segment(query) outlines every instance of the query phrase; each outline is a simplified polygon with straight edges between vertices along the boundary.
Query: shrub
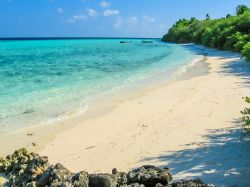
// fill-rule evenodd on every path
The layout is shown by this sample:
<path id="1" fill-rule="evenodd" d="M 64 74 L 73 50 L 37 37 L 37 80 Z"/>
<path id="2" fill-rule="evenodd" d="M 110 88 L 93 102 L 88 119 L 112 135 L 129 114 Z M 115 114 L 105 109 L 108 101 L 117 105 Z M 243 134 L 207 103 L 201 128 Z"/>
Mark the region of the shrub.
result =
<path id="1" fill-rule="evenodd" d="M 250 42 L 248 42 L 243 48 L 242 53 L 241 51 L 242 56 L 246 57 L 246 58 L 250 63 Z"/>
<path id="2" fill-rule="evenodd" d="M 242 14 L 248 10 L 250 9 L 245 5 L 239 5 L 238 7 L 237 5 L 236 11 L 237 15 L 238 15 Z"/>
<path id="3" fill-rule="evenodd" d="M 238 15 L 234 16 L 229 15 L 225 18 L 217 19 L 210 19 L 198 20 L 193 17 L 189 20 L 185 19 L 181 19 L 176 22 L 168 32 L 162 39 L 164 41 L 180 43 L 187 43 L 192 42 L 215 48 L 241 52 L 242 56 L 245 56 L 248 61 L 250 61 L 249 47 L 250 37 L 250 9 L 244 5 L 239 5 L 236 10 Z"/>
<path id="4" fill-rule="evenodd" d="M 243 115 L 241 119 L 242 119 L 243 125 L 243 126 L 247 132 L 250 132 L 250 108 L 247 108 L 247 107 L 242 111 L 241 112 L 242 116 Z M 250 98 L 248 97 L 243 98 L 245 99 L 245 102 L 249 104 L 250 102 Z"/>

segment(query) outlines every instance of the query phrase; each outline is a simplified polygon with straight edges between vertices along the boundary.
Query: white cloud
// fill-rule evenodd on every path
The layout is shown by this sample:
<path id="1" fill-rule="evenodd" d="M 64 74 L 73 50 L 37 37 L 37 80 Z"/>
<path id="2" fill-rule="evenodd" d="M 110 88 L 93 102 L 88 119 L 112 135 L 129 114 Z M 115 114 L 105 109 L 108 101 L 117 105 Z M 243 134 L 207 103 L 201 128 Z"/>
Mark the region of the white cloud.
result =
<path id="1" fill-rule="evenodd" d="M 106 1 L 102 1 L 100 4 L 101 7 L 106 8 L 110 6 L 112 4 L 110 2 Z"/>
<path id="2" fill-rule="evenodd" d="M 161 28 L 166 28 L 166 25 L 162 24 L 159 24 L 158 27 Z"/>
<path id="3" fill-rule="evenodd" d="M 105 16 L 112 16 L 119 15 L 120 11 L 119 13 L 119 10 L 105 10 L 103 14 Z"/>
<path id="4" fill-rule="evenodd" d="M 98 12 L 96 10 L 92 9 L 87 9 L 88 15 L 88 16 L 92 17 L 96 17 L 98 14 Z"/>
<path id="5" fill-rule="evenodd" d="M 144 15 L 143 18 L 145 21 L 151 22 L 155 22 L 155 18 L 153 17 L 148 16 Z"/>
<path id="6" fill-rule="evenodd" d="M 63 13 L 65 11 L 61 8 L 57 8 L 57 12 L 59 13 Z"/>
<path id="7" fill-rule="evenodd" d="M 83 15 L 75 15 L 74 14 L 73 19 L 78 20 L 83 20 L 87 19 L 87 16 Z"/>
<path id="8" fill-rule="evenodd" d="M 120 28 L 122 26 L 122 22 L 123 22 L 121 18 L 119 17 L 117 17 L 114 25 L 115 28 Z"/>
<path id="9" fill-rule="evenodd" d="M 135 16 L 131 16 L 133 17 L 129 17 L 127 21 L 130 25 L 131 24 L 136 25 L 138 22 L 138 18 Z"/>
<path id="10" fill-rule="evenodd" d="M 87 16 L 85 15 L 73 15 L 75 16 L 71 16 L 73 17 L 68 20 L 70 23 L 75 23 L 76 21 L 80 21 L 88 19 L 87 18 Z"/>

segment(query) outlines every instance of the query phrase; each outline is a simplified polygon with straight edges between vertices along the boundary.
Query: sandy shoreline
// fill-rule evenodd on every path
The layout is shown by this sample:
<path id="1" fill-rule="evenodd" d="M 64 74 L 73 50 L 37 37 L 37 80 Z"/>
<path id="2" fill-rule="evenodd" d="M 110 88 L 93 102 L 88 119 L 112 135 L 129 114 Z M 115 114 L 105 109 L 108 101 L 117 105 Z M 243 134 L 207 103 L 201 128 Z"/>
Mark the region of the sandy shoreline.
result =
<path id="1" fill-rule="evenodd" d="M 248 179 L 250 171 L 250 162 L 248 158 L 250 151 L 250 144 L 241 134 L 240 125 L 237 120 L 241 117 L 239 111 L 243 109 L 245 105 L 242 99 L 243 96 L 250 95 L 249 85 L 244 78 L 244 69 L 232 67 L 236 64 L 244 64 L 235 53 L 212 50 L 205 50 L 208 54 L 206 61 L 210 69 L 208 74 L 185 80 L 180 80 L 150 92 L 143 96 L 117 104 L 115 109 L 109 113 L 83 122 L 71 129 L 58 134 L 39 154 L 48 155 L 52 163 L 60 162 L 73 171 L 85 170 L 91 172 L 109 172 L 114 166 L 121 170 L 127 170 L 143 164 L 153 164 L 161 166 L 168 165 L 179 179 L 195 176 L 201 177 L 206 182 L 212 182 L 220 186 L 226 186 L 236 184 L 249 185 Z"/>
<path id="2" fill-rule="evenodd" d="M 239 120 L 240 112 L 246 105 L 241 98 L 250 94 L 250 90 L 248 81 L 249 75 L 245 68 L 246 63 L 234 53 L 203 48 L 207 55 L 205 62 L 208 67 L 209 73 L 202 73 L 190 78 L 188 70 L 183 79 L 161 86 L 135 98 L 119 102 L 104 111 L 100 110 L 98 115 L 87 120 L 76 119 L 74 128 L 68 128 L 52 137 L 47 137 L 49 142 L 44 147 L 40 147 L 39 154 L 48 156 L 51 163 L 60 162 L 73 171 L 85 170 L 89 172 L 109 172 L 114 167 L 125 171 L 144 164 L 152 164 L 160 166 L 169 166 L 173 174 L 178 178 L 189 178 L 193 176 L 199 177 L 209 183 L 214 183 L 220 186 L 231 186 L 235 184 L 239 186 L 249 186 L 248 177 L 250 177 L 250 141 L 242 135 Z M 200 68 L 199 65 L 192 68 Z"/>
<path id="3" fill-rule="evenodd" d="M 60 119 L 56 119 L 58 116 L 54 116 L 52 124 L 47 122 L 38 124 L 34 124 L 31 126 L 16 129 L 13 131 L 9 130 L 4 133 L 0 133 L 0 139 L 1 155 L 5 156 L 9 154 L 13 153 L 13 151 L 21 147 L 25 147 L 31 151 L 39 151 L 43 149 L 47 143 L 51 142 L 58 133 L 65 131 L 74 127 L 86 120 L 99 117 L 111 112 L 117 108 L 117 103 L 121 103 L 136 98 L 146 95 L 149 91 L 155 90 L 172 83 L 178 80 L 187 79 L 191 77 L 202 75 L 208 73 L 208 68 L 206 63 L 203 63 L 205 56 L 204 57 L 205 52 L 204 52 L 202 47 L 195 45 L 182 45 L 190 50 L 195 51 L 195 58 L 188 62 L 184 65 L 179 67 L 171 72 L 159 72 L 156 74 L 147 78 L 133 82 L 133 84 L 129 84 L 109 93 L 104 93 L 91 101 L 91 102 L 87 104 L 87 110 L 84 111 L 70 117 L 61 115 L 61 114 L 58 115 Z"/>

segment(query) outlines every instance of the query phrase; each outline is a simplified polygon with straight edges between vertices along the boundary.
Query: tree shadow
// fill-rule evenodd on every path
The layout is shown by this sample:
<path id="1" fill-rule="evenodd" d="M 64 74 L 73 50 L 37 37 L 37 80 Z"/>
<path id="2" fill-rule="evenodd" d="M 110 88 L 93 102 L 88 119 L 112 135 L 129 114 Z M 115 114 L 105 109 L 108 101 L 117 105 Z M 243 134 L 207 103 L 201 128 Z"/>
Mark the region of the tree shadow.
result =
<path id="1" fill-rule="evenodd" d="M 163 167 L 169 167 L 175 179 L 182 179 L 199 178 L 208 183 L 212 183 L 217 186 L 228 187 L 250 187 L 250 137 L 243 132 L 239 124 L 239 120 L 235 120 L 233 122 L 235 126 L 227 129 L 207 130 L 206 134 L 202 136 L 207 140 L 204 142 L 194 142 L 188 145 L 183 145 L 184 149 L 171 152 L 167 151 L 163 154 L 155 157 L 144 158 L 142 162 L 159 163 Z M 209 56 L 213 56 L 222 59 L 230 59 L 230 62 L 224 64 L 219 72 L 221 76 L 233 75 L 241 78 L 243 80 L 236 83 L 239 85 L 246 86 L 250 86 L 250 64 L 243 59 L 238 58 L 240 55 L 236 53 L 222 51 L 224 55 L 220 55 L 216 50 L 200 46 L 186 45 L 185 48 L 199 55 L 202 54 L 207 56 L 206 52 L 208 52 Z"/>
<path id="2" fill-rule="evenodd" d="M 237 58 L 241 57 L 240 56 L 240 54 L 235 52 L 222 50 L 217 49 L 204 46 L 196 44 L 192 44 L 192 43 L 190 44 L 182 45 L 182 47 L 192 52 L 197 55 L 203 55 L 207 56 L 208 55 L 213 57 L 217 57 L 220 56 L 220 53 L 223 53 L 223 55 L 221 55 L 220 59 Z"/>
<path id="3" fill-rule="evenodd" d="M 244 83 L 245 84 L 250 85 L 250 63 L 247 62 L 244 58 L 240 58 L 240 54 L 235 52 L 227 51 L 222 51 L 211 48 L 206 47 L 204 46 L 192 44 L 188 45 L 183 45 L 183 49 L 184 48 L 198 55 L 203 55 L 207 56 L 207 55 L 221 59 L 230 59 L 231 61 L 227 63 L 226 63 L 222 66 L 222 70 L 218 73 L 220 73 L 224 75 L 228 75 L 228 74 L 237 76 L 242 78 Z"/>
<path id="4" fill-rule="evenodd" d="M 250 186 L 250 138 L 242 133 L 241 128 L 232 128 L 230 129 L 226 129 L 208 130 L 207 135 L 204 135 L 207 141 L 200 143 L 202 142 L 195 142 L 189 145 L 184 145 L 191 148 L 186 148 L 182 150 L 174 152 L 166 152 L 166 154 L 155 157 L 148 158 L 144 158 L 143 161 L 152 162 L 162 163 L 161 166 L 168 166 L 176 179 L 183 179 L 198 178 L 202 179 L 205 183 L 212 183 L 218 186 L 223 186 L 227 187 L 234 186 L 239 186 L 246 187 Z"/>
<path id="5" fill-rule="evenodd" d="M 237 76 L 243 79 L 243 81 L 244 82 L 240 83 L 249 86 L 250 86 L 250 63 L 243 59 L 238 59 L 240 60 L 235 60 L 225 64 L 225 65 L 222 66 L 222 70 L 219 72 L 226 75 L 228 74 Z"/>
<path id="6" fill-rule="evenodd" d="M 219 71 L 220 74 L 224 76 L 229 75 L 234 75 L 241 78 L 244 81 L 238 83 L 243 86 L 250 86 L 250 63 L 245 60 L 244 58 L 240 58 L 240 54 L 235 52 L 227 51 L 222 51 L 214 49 L 199 45 L 191 44 L 189 45 L 183 45 L 184 48 L 198 55 L 200 55 L 216 57 L 219 59 L 226 59 L 230 60 L 230 62 L 223 64 L 222 67 L 221 71 Z"/>

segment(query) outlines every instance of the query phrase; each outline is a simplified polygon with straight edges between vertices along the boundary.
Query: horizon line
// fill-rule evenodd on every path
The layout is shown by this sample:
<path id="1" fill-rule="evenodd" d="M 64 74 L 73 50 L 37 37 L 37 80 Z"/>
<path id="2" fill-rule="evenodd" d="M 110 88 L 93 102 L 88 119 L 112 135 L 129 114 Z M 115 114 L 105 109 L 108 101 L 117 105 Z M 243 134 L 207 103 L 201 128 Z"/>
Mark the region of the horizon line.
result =
<path id="1" fill-rule="evenodd" d="M 0 40 L 62 40 L 60 39 L 68 40 L 73 39 L 71 40 L 78 39 L 162 39 L 159 37 L 160 38 L 156 37 L 0 37 Z"/>

